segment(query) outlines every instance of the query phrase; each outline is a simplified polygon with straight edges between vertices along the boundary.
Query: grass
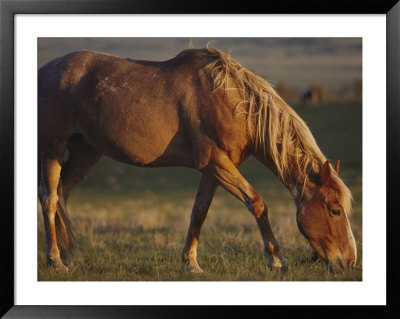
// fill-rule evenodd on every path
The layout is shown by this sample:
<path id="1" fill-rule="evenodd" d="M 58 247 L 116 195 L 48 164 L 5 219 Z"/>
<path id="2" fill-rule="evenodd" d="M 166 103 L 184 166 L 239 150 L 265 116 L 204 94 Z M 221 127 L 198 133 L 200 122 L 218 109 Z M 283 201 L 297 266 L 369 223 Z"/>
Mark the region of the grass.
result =
<path id="1" fill-rule="evenodd" d="M 274 233 L 281 245 L 282 254 L 289 260 L 289 272 L 269 271 L 263 252 L 262 242 L 255 220 L 242 204 L 222 188 L 218 189 L 202 231 L 198 251 L 198 261 L 205 273 L 198 275 L 189 274 L 182 271 L 181 254 L 200 175 L 194 170 L 182 168 L 159 168 L 146 169 L 128 166 L 105 158 L 97 165 L 90 176 L 75 189 L 70 198 L 69 208 L 77 236 L 78 247 L 74 264 L 68 273 L 59 273 L 47 267 L 45 259 L 45 238 L 41 213 L 38 214 L 39 235 L 38 250 L 38 280 L 51 281 L 248 281 L 362 281 L 362 208 L 361 133 L 361 105 L 357 103 L 326 104 L 320 108 L 298 109 L 298 113 L 308 123 L 319 145 L 328 158 L 341 160 L 341 174 L 353 193 L 355 201 L 350 219 L 358 250 L 358 262 L 355 270 L 337 274 L 328 273 L 323 263 L 302 262 L 311 256 L 312 250 L 298 230 L 295 219 L 295 208 L 290 194 L 269 171 L 254 159 L 250 159 L 240 170 L 265 200 L 270 210 L 270 220 Z"/>

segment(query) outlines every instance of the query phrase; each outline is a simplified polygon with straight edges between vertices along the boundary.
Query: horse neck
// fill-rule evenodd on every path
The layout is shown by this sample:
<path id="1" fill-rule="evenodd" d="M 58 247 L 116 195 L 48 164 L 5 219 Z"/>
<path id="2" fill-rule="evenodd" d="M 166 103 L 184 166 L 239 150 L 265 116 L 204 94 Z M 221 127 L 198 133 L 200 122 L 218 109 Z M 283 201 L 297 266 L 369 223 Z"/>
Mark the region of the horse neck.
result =
<path id="1" fill-rule="evenodd" d="M 257 152 L 253 155 L 260 161 L 276 175 L 287 189 L 291 192 L 293 198 L 296 204 L 297 205 L 302 197 L 307 195 L 308 192 L 315 187 L 319 178 L 320 170 L 322 164 L 318 164 L 317 161 L 309 164 L 306 170 L 307 174 L 302 171 L 298 171 L 297 169 L 291 169 L 288 173 L 283 176 L 279 175 L 276 166 L 272 160 L 267 154 L 265 155 L 260 152 Z"/>
<path id="2" fill-rule="evenodd" d="M 308 198 L 310 197 L 310 191 L 315 189 L 315 185 L 316 186 L 320 180 L 320 171 L 321 167 L 318 165 L 309 164 L 306 170 L 307 173 L 293 171 L 286 179 L 287 187 L 290 191 L 292 195 L 297 207 L 301 199 Z"/>

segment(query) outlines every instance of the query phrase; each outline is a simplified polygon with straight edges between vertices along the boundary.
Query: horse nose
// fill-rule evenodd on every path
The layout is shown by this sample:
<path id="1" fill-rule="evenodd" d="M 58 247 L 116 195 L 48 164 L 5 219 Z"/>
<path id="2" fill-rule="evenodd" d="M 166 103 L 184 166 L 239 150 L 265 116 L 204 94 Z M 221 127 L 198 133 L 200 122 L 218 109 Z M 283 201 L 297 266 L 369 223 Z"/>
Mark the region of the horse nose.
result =
<path id="1" fill-rule="evenodd" d="M 341 259 L 336 257 L 329 260 L 327 265 L 328 271 L 332 273 L 336 273 L 342 270 L 343 268 L 343 263 Z"/>
<path id="2" fill-rule="evenodd" d="M 348 267 L 350 270 L 354 270 L 355 268 L 355 261 L 354 260 L 350 260 L 349 264 L 348 262 Z"/>
<path id="3" fill-rule="evenodd" d="M 327 266 L 328 270 L 332 273 L 336 273 L 346 269 L 353 270 L 355 269 L 355 260 L 353 259 L 347 260 L 337 257 L 329 260 Z"/>
<path id="4" fill-rule="evenodd" d="M 342 256 L 344 260 L 344 265 L 350 270 L 354 270 L 355 268 L 357 258 L 356 255 L 356 251 L 354 250 L 349 250 L 351 251 L 346 251 Z"/>

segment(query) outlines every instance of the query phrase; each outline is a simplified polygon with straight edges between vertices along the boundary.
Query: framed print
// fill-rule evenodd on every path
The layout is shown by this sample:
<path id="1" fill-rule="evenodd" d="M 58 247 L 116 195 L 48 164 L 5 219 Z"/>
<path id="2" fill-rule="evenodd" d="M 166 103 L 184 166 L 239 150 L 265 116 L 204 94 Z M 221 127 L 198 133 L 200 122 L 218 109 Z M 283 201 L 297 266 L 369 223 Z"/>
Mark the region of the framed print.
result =
<path id="1" fill-rule="evenodd" d="M 2 316 L 9 317 L 82 317 L 183 316 L 189 313 L 262 311 L 308 313 L 308 306 L 351 315 L 370 312 L 389 317 L 399 312 L 394 296 L 395 276 L 396 208 L 394 201 L 398 163 L 399 4 L 394 1 L 383 4 L 353 2 L 344 12 L 329 2 L 323 5 L 255 7 L 248 9 L 213 7 L 151 1 L 35 2 L 1 1 L 1 158 L 4 213 L 2 237 L 4 244 Z M 69 206 L 78 247 L 74 264 L 68 262 L 68 252 L 72 242 L 66 203 L 70 192 Z M 200 230 L 214 195 L 199 247 L 196 251 Z M 163 167 L 184 166 L 181 171 Z M 127 167 L 128 162 L 140 168 Z M 236 170 L 252 154 L 251 159 Z"/>

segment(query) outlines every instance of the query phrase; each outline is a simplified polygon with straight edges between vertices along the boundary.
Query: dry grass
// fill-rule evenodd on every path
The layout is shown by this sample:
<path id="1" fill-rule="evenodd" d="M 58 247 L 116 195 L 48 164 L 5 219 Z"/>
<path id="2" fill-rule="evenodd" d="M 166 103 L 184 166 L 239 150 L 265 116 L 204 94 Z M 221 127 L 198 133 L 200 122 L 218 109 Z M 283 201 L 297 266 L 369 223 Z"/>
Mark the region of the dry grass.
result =
<path id="1" fill-rule="evenodd" d="M 68 274 L 60 274 L 47 267 L 45 261 L 45 245 L 42 217 L 38 215 L 39 235 L 38 280 L 72 280 L 83 281 L 88 280 L 129 281 L 160 280 L 205 280 L 209 281 L 240 280 L 361 280 L 361 267 L 354 271 L 335 275 L 327 273 L 323 264 L 301 263 L 311 256 L 311 248 L 299 232 L 295 220 L 294 205 L 290 202 L 286 205 L 278 201 L 270 203 L 271 214 L 270 219 L 274 232 L 282 247 L 282 252 L 289 261 L 291 269 L 286 273 L 268 271 L 263 253 L 262 241 L 255 222 L 245 207 L 224 190 L 218 192 L 211 208 L 203 229 L 198 251 L 198 260 L 205 273 L 201 275 L 192 275 L 182 272 L 181 253 L 188 225 L 193 196 L 184 193 L 180 194 L 182 201 L 171 201 L 177 194 L 160 194 L 159 198 L 152 194 L 141 194 L 132 200 L 133 195 L 115 199 L 111 194 L 82 190 L 72 196 L 70 206 L 79 244 L 76 259 Z M 356 238 L 361 238 L 360 227 L 353 225 Z"/>

